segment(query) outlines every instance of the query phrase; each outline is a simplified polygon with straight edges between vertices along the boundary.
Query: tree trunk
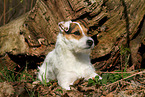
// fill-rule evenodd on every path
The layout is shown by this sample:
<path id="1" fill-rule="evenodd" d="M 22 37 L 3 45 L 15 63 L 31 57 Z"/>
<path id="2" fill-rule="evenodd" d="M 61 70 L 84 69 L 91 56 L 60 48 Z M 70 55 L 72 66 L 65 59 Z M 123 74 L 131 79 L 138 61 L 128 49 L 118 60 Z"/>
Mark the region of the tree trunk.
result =
<path id="1" fill-rule="evenodd" d="M 121 46 L 122 48 L 122 44 L 128 45 L 131 49 L 131 58 L 136 60 L 137 56 L 136 55 L 142 42 L 143 42 L 145 35 L 144 25 L 145 5 L 145 0 L 37 0 L 36 4 L 32 10 L 18 18 L 5 25 L 0 28 L 0 55 L 3 56 L 7 53 L 10 55 L 16 55 L 34 56 L 38 56 L 45 55 L 53 49 L 56 41 L 56 37 L 59 31 L 57 24 L 61 21 L 72 20 L 77 20 L 81 19 L 87 22 L 93 39 L 95 40 L 95 47 L 92 52 L 91 56 L 92 60 L 92 63 L 97 64 L 96 68 L 106 69 L 106 67 L 110 68 L 116 61 L 119 57 L 118 58 Z M 137 61 L 134 61 L 134 64 L 137 64 Z M 104 64 L 100 63 L 104 61 Z"/>

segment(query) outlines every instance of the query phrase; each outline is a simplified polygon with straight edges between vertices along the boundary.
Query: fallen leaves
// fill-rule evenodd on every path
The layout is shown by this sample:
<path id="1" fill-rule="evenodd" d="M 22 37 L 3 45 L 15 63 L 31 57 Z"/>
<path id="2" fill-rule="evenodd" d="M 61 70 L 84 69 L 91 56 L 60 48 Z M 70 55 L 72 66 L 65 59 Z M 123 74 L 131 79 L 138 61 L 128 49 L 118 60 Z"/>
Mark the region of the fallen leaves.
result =
<path id="1" fill-rule="evenodd" d="M 50 82 L 45 85 L 44 85 L 38 81 L 32 81 L 35 80 L 30 78 L 32 77 L 28 76 L 26 80 L 11 82 L 4 82 L 0 83 L 0 96 L 3 97 L 5 96 L 10 97 L 14 97 L 18 96 L 23 97 L 39 97 L 63 97 L 89 97 L 87 96 L 94 97 L 114 97 L 135 96 L 144 97 L 145 95 L 145 70 L 139 70 L 141 71 L 127 72 L 124 73 L 130 73 L 130 75 L 124 78 L 124 77 L 119 80 L 117 80 L 113 82 L 109 82 L 109 80 L 107 76 L 112 76 L 114 73 L 114 77 L 115 76 L 122 74 L 121 72 L 104 72 L 101 74 L 103 79 L 101 80 L 103 81 L 98 81 L 97 77 L 94 78 L 87 81 L 86 81 L 83 79 L 79 79 L 75 81 L 73 85 L 69 86 L 71 87 L 71 90 L 66 90 L 62 88 L 58 85 L 57 80 L 50 81 Z M 34 71 L 31 71 L 31 74 L 36 74 L 32 72 L 36 72 L 36 70 L 32 70 Z M 28 71 L 28 72 L 30 75 L 30 71 Z M 107 75 L 102 75 L 106 73 Z M 8 90 L 12 90 L 8 92 L 7 92 Z"/>

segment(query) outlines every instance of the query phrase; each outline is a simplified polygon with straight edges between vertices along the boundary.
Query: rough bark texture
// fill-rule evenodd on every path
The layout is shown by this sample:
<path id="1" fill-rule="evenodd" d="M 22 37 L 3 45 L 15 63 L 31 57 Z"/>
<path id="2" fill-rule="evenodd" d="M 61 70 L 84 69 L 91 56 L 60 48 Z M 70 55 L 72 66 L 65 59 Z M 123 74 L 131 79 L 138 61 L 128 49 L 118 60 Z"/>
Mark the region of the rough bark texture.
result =
<path id="1" fill-rule="evenodd" d="M 136 60 L 136 54 L 145 36 L 145 31 L 143 27 L 139 32 L 139 24 L 141 28 L 145 25 L 140 23 L 143 21 L 145 13 L 145 0 L 37 0 L 36 4 L 32 10 L 22 16 L 0 28 L 0 55 L 2 56 L 8 53 L 12 55 L 16 55 L 23 54 L 29 56 L 38 56 L 45 55 L 54 48 L 56 37 L 59 31 L 57 24 L 61 21 L 72 20 L 77 20 L 81 19 L 87 22 L 90 30 L 91 30 L 91 34 L 94 39 L 96 43 L 95 47 L 92 52 L 91 57 L 93 59 L 93 63 L 97 63 L 98 59 L 104 56 L 115 56 L 114 59 L 110 59 L 111 64 L 115 63 L 116 57 L 117 59 L 118 54 L 116 54 L 123 43 L 126 44 L 129 39 L 130 41 L 130 45 L 132 53 L 132 59 L 135 58 Z M 102 68 L 102 65 L 97 67 Z"/>

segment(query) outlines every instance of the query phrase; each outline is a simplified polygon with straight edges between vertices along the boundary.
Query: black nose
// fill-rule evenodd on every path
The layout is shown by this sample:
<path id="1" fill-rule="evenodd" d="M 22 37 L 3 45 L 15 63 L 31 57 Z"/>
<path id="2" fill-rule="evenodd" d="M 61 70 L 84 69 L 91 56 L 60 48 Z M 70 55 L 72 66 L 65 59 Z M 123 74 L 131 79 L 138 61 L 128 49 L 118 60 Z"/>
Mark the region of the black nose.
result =
<path id="1" fill-rule="evenodd" d="M 87 40 L 87 45 L 92 46 L 93 42 L 92 40 Z"/>

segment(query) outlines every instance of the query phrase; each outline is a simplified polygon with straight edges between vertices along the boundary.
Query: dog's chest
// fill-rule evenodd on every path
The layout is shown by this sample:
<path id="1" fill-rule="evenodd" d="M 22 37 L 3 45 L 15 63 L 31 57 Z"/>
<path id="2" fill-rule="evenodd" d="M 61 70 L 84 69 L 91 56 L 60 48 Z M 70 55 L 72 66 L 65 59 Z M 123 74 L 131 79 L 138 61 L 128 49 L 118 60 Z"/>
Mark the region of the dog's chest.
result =
<path id="1" fill-rule="evenodd" d="M 59 66 L 62 66 L 60 68 L 64 69 L 68 71 L 75 71 L 76 73 L 79 72 L 77 73 L 84 72 L 85 69 L 88 68 L 89 64 L 90 66 L 90 61 L 89 56 L 83 55 L 79 55 L 75 56 L 77 55 L 73 55 L 67 56 L 63 55 L 60 59 L 59 62 L 60 60 Z"/>

